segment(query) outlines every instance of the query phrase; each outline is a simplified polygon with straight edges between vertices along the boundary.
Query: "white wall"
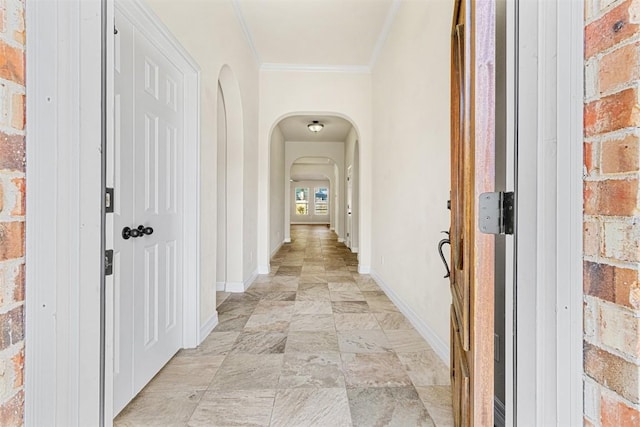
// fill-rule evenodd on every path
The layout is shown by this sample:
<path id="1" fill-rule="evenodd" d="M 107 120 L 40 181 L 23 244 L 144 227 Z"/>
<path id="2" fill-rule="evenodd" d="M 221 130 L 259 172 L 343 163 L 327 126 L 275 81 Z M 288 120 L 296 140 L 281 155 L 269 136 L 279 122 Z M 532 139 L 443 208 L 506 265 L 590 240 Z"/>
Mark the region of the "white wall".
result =
<path id="1" fill-rule="evenodd" d="M 285 241 L 290 241 L 290 227 L 286 226 L 291 223 L 291 211 L 290 206 L 292 201 L 291 190 L 289 183 L 291 176 L 291 169 L 296 160 L 305 157 L 330 158 L 337 167 L 340 175 L 333 181 L 334 185 L 332 188 L 333 195 L 332 200 L 335 205 L 337 214 L 334 219 L 335 221 L 334 227 L 339 241 L 343 239 L 344 233 L 343 221 L 344 201 L 343 195 L 344 193 L 344 180 L 342 177 L 344 173 L 344 142 L 303 142 L 285 141 L 285 201 Z"/>
<path id="2" fill-rule="evenodd" d="M 259 205 L 258 225 L 259 231 L 258 242 L 260 273 L 268 272 L 269 250 L 269 164 L 269 144 L 272 130 L 280 120 L 290 115 L 307 114 L 333 114 L 350 120 L 357 129 L 360 143 L 361 163 L 360 173 L 361 191 L 361 244 L 360 265 L 361 271 L 368 272 L 370 263 L 371 191 L 371 153 L 372 149 L 371 118 L 371 75 L 364 73 L 337 73 L 331 72 L 262 70 L 260 74 L 259 173 Z"/>
<path id="3" fill-rule="evenodd" d="M 437 242 L 445 236 L 440 231 L 448 230 L 450 221 L 446 203 L 449 198 L 449 114 L 450 30 L 453 2 L 441 0 L 427 1 L 403 1 L 373 71 L 373 198 L 371 207 L 374 214 L 372 221 L 372 272 L 401 300 L 412 310 L 427 331 L 438 343 L 441 355 L 448 350 L 450 293 L 448 279 L 443 278 L 445 271 L 437 252 Z M 366 145 L 363 140 L 360 148 L 363 153 Z M 368 231 L 363 229 L 361 235 L 362 239 Z"/>
<path id="4" fill-rule="evenodd" d="M 269 257 L 273 256 L 280 247 L 284 241 L 285 232 L 284 207 L 285 203 L 284 199 L 285 195 L 285 144 L 284 137 L 279 127 L 275 126 L 271 136 L 270 153 L 270 167 L 271 171 L 270 178 L 270 216 L 269 220 L 270 228 L 270 248 Z"/>
<path id="5" fill-rule="evenodd" d="M 241 111 L 241 129 L 228 129 L 228 155 L 241 160 L 227 166 L 230 172 L 238 175 L 234 182 L 240 184 L 240 190 L 228 195 L 228 204 L 242 207 L 235 218 L 239 219 L 240 237 L 231 240 L 237 247 L 228 261 L 230 280 L 241 281 L 247 280 L 256 268 L 257 210 L 257 160 L 258 88 L 259 80 L 258 67 L 235 15 L 231 1 L 163 0 L 147 0 L 153 10 L 201 67 L 201 259 L 201 322 L 205 323 L 215 316 L 215 292 L 216 274 L 215 270 L 217 222 L 216 193 L 216 146 L 217 88 L 219 76 L 224 65 L 228 66 L 237 84 L 235 88 L 240 95 Z M 233 113 L 229 97 L 233 95 L 223 83 L 228 119 Z M 232 144 L 231 134 L 233 130 L 238 136 L 240 147 Z M 232 200 L 235 196 L 240 197 L 240 201 Z"/>

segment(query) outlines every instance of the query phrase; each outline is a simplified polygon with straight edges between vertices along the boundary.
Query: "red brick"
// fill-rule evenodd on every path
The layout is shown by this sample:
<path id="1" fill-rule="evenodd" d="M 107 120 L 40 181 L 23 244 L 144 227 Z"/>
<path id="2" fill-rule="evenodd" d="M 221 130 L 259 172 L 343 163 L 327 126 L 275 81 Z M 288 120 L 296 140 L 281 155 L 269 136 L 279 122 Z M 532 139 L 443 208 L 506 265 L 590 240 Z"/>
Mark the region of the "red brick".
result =
<path id="1" fill-rule="evenodd" d="M 0 40 L 0 78 L 12 81 L 20 85 L 24 85 L 25 70 L 24 57 L 24 51 L 20 49 L 7 45 L 4 41 Z"/>
<path id="2" fill-rule="evenodd" d="M 584 361 L 584 372 L 590 377 L 600 384 L 617 393 L 628 400 L 634 403 L 639 403 L 639 381 L 640 367 L 589 343 L 583 341 Z"/>
<path id="3" fill-rule="evenodd" d="M 632 222 L 620 221 L 615 221 L 605 222 L 603 225 L 604 242 L 603 251 L 605 257 L 623 261 L 640 263 L 640 228 L 636 220 Z"/>
<path id="4" fill-rule="evenodd" d="M 614 426 L 618 427 L 635 426 L 640 426 L 640 412 L 636 409 L 631 407 L 620 401 L 616 400 L 609 396 L 603 395 L 601 398 L 601 425 L 604 427 Z"/>
<path id="5" fill-rule="evenodd" d="M 15 426 L 23 426 L 24 410 L 24 392 L 21 390 L 13 397 L 0 405 L 0 426 L 14 427 Z"/>
<path id="6" fill-rule="evenodd" d="M 11 126 L 16 129 L 20 130 L 24 130 L 25 126 L 25 94 L 13 94 L 12 99 L 12 113 Z"/>
<path id="7" fill-rule="evenodd" d="M 11 259 L 21 258 L 24 254 L 24 222 L 20 221 L 15 221 L 11 222 L 0 222 L 0 261 Z"/>
<path id="8" fill-rule="evenodd" d="M 601 162 L 600 171 L 603 173 L 623 173 L 636 172 L 639 170 L 640 158 L 639 140 L 638 136 L 630 135 L 620 139 L 606 141 L 601 144 Z"/>
<path id="9" fill-rule="evenodd" d="M 8 312 L 0 314 L 0 352 L 12 345 L 19 343 L 24 340 L 24 311 L 23 306 L 19 306 Z"/>
<path id="10" fill-rule="evenodd" d="M 640 125 L 640 108 L 638 104 L 637 92 L 635 88 L 630 88 L 625 90 L 591 102 L 585 105 L 584 110 L 584 128 L 585 136 L 591 136 L 621 129 Z"/>
<path id="11" fill-rule="evenodd" d="M 589 58 L 595 54 L 601 52 L 630 37 L 636 34 L 639 28 L 638 21 L 638 9 L 640 9 L 640 1 L 636 0 L 627 0 L 607 13 L 597 20 L 587 25 L 585 29 L 585 58 Z"/>
<path id="12" fill-rule="evenodd" d="M 633 43 L 619 48 L 602 57 L 599 64 L 599 86 L 600 92 L 608 92 L 616 88 L 629 83 L 640 78 L 640 43 Z"/>
<path id="13" fill-rule="evenodd" d="M 584 418 L 584 427 L 595 427 L 595 426 L 591 421 L 586 418 Z"/>
<path id="14" fill-rule="evenodd" d="M 15 389 L 22 387 L 24 383 L 24 347 L 12 358 L 13 368 L 15 373 L 14 386 Z"/>
<path id="15" fill-rule="evenodd" d="M 6 170 L 24 172 L 25 170 L 25 140 L 24 136 L 18 135 L 8 135 L 0 131 L 0 170 Z"/>
<path id="16" fill-rule="evenodd" d="M 592 143 L 585 143 L 583 147 L 583 153 L 584 165 L 586 169 L 586 173 L 589 175 L 592 173 L 593 169 L 593 148 Z"/>
<path id="17" fill-rule="evenodd" d="M 633 288 L 637 287 L 638 283 L 638 271 L 636 270 L 618 267 L 606 264 L 602 264 L 588 261 L 584 261 L 583 266 L 583 281 L 584 293 L 601 299 L 631 308 L 635 308 L 630 301 L 630 293 Z"/>
<path id="18" fill-rule="evenodd" d="M 14 287 L 14 291 L 13 298 L 15 302 L 23 302 L 25 299 L 25 264 L 20 264 L 16 270 L 14 274 L 15 274 L 13 279 Z"/>
<path id="19" fill-rule="evenodd" d="M 635 216 L 638 206 L 638 179 L 632 179 L 595 181 L 586 181 L 584 187 L 584 210 L 585 214 L 592 215 L 628 216 Z"/>
<path id="20" fill-rule="evenodd" d="M 25 193 L 26 189 L 25 182 L 25 178 L 15 178 L 11 180 L 11 181 L 15 187 L 15 203 L 10 215 L 17 216 L 24 216 L 26 209 L 26 200 Z"/>

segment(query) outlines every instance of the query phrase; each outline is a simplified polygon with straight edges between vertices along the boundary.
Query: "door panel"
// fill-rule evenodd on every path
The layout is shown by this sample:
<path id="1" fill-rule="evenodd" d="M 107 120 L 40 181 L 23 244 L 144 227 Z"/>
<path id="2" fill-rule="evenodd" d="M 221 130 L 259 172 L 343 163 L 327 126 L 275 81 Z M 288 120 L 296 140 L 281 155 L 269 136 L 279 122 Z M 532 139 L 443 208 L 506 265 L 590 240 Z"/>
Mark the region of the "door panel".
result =
<path id="1" fill-rule="evenodd" d="M 182 277 L 182 195 L 179 191 L 182 185 L 184 119 L 183 114 L 183 75 L 143 32 L 116 7 L 115 78 L 114 82 L 115 102 L 115 140 L 113 157 L 115 174 L 114 257 L 114 414 L 118 413 L 153 377 L 182 346 L 182 282 L 177 278 Z M 148 233 L 124 239 L 121 233 L 125 226 L 136 230 L 140 225 L 153 228 Z"/>
<path id="2" fill-rule="evenodd" d="M 452 305 L 451 314 L 451 379 L 455 426 L 493 426 L 493 395 L 494 259 L 493 236 L 481 234 L 478 230 L 478 211 L 476 202 L 482 192 L 494 191 L 495 150 L 494 146 L 495 88 L 495 13 L 493 1 L 457 0 L 455 9 L 451 37 L 451 256 L 452 263 L 451 278 Z"/>

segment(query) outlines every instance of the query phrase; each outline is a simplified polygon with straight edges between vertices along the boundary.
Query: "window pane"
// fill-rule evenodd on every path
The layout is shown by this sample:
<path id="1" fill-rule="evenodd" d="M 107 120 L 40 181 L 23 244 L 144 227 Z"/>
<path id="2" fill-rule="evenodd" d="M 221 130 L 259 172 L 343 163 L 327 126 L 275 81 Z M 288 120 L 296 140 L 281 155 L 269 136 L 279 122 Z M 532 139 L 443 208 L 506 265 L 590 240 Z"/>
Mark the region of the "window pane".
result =
<path id="1" fill-rule="evenodd" d="M 295 203 L 296 215 L 309 215 L 308 209 L 309 193 L 309 189 L 305 188 L 297 187 L 295 190 Z"/>
<path id="2" fill-rule="evenodd" d="M 328 188 L 324 187 L 315 187 L 315 215 L 328 215 Z"/>

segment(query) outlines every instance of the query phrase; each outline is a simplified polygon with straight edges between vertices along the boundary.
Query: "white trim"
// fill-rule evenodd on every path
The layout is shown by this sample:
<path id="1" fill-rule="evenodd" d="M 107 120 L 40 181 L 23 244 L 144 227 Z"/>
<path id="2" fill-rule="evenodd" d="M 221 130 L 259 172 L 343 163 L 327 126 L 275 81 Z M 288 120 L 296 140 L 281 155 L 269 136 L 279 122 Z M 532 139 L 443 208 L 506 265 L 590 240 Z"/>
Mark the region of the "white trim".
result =
<path id="1" fill-rule="evenodd" d="M 214 314 L 205 322 L 204 322 L 200 328 L 199 334 L 199 338 L 198 343 L 202 343 L 218 324 L 219 323 L 218 312 L 214 310 Z"/>
<path id="2" fill-rule="evenodd" d="M 308 222 L 296 221 L 291 221 L 290 224 L 293 225 L 323 225 L 327 226 L 330 224 L 326 222 L 314 222 L 306 221 Z"/>
<path id="3" fill-rule="evenodd" d="M 313 72 L 327 72 L 344 73 L 367 74 L 371 74 L 371 68 L 367 65 L 331 65 L 309 64 L 296 64 L 274 63 L 262 63 L 260 67 L 261 70 L 270 71 L 280 71 Z"/>
<path id="4" fill-rule="evenodd" d="M 243 282 L 227 282 L 225 291 L 233 293 L 241 293 L 246 291 L 251 285 L 255 280 L 257 278 L 258 274 L 257 270 L 252 273 L 250 277 Z"/>
<path id="5" fill-rule="evenodd" d="M 359 249 L 358 247 L 354 247 L 350 248 L 352 253 L 358 253 Z"/>
<path id="6" fill-rule="evenodd" d="M 370 274 L 371 272 L 371 268 L 370 266 L 366 266 L 359 264 L 358 267 L 358 273 L 363 275 Z"/>
<path id="7" fill-rule="evenodd" d="M 397 306 L 400 311 L 411 323 L 418 332 L 427 342 L 444 363 L 449 367 L 449 346 L 441 340 L 432 328 L 426 323 L 398 296 L 392 290 L 374 270 L 370 274 L 392 302 Z"/>
<path id="8" fill-rule="evenodd" d="M 226 285 L 226 283 L 224 282 L 216 282 L 216 291 L 222 292 L 225 291 Z"/>
<path id="9" fill-rule="evenodd" d="M 558 302 L 556 329 L 558 348 L 558 378 L 557 383 L 559 402 L 557 425 L 577 425 L 583 422 L 583 267 L 582 257 L 583 253 L 583 158 L 584 34 L 584 9 L 580 2 L 558 2 L 558 18 L 556 22 L 569 23 L 569 25 L 558 25 L 558 124 L 558 141 L 567 142 L 558 144 L 558 174 L 557 245 L 557 265 L 567 267 L 558 269 L 556 293 Z M 568 283 L 572 286 L 562 286 Z"/>
<path id="10" fill-rule="evenodd" d="M 341 237 L 338 237 L 337 242 L 340 243 L 344 243 L 345 241 L 345 239 Z"/>
<path id="11" fill-rule="evenodd" d="M 258 268 L 258 274 L 263 275 L 269 274 L 271 270 L 270 264 L 266 264 L 268 265 L 259 265 Z"/>
<path id="12" fill-rule="evenodd" d="M 101 243 L 101 120 L 101 2 L 97 0 L 59 2 L 31 2 L 25 10 L 30 42 L 27 48 L 27 115 L 26 174 L 28 182 L 26 228 L 26 295 L 25 425 L 96 425 L 100 409 L 100 309 Z"/>
<path id="13" fill-rule="evenodd" d="M 291 238 L 289 237 L 290 238 L 285 238 L 283 242 L 286 243 L 291 243 Z"/>
<path id="14" fill-rule="evenodd" d="M 372 52 L 368 67 L 372 71 L 378 59 L 383 46 L 387 39 L 391 29 L 393 22 L 401 4 L 401 0 L 394 0 L 390 6 L 382 29 Z"/>
<path id="15" fill-rule="evenodd" d="M 254 39 L 252 34 L 244 17 L 241 6 L 239 0 L 231 0 L 235 13 L 249 46 L 252 52 L 254 58 L 259 66 L 262 62 L 260 56 L 255 46 Z"/>
<path id="16" fill-rule="evenodd" d="M 516 416 L 515 423 L 530 425 L 581 425 L 583 400 L 582 383 L 582 188 L 583 22 L 583 10 L 580 2 L 528 2 L 519 2 L 519 69 L 518 132 L 517 257 Z"/>

